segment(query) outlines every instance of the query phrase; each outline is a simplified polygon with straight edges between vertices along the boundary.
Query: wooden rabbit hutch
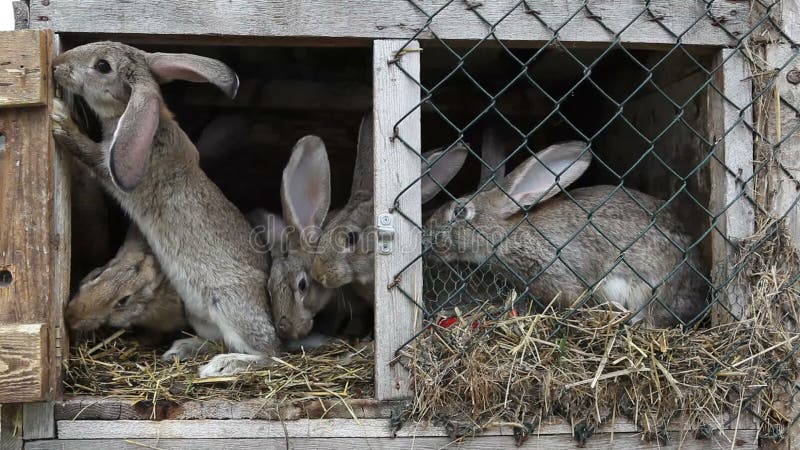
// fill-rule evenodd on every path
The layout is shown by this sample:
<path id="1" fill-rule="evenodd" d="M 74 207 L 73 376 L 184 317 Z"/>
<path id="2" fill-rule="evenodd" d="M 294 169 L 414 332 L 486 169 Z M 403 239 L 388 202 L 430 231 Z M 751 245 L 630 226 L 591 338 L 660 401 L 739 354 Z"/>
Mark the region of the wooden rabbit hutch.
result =
<path id="1" fill-rule="evenodd" d="M 461 195 L 475 188 L 481 127 L 465 128 L 489 105 L 504 111 L 505 135 L 544 124 L 524 139 L 537 151 L 552 142 L 583 136 L 602 160 L 587 172 L 583 185 L 610 183 L 623 172 L 626 185 L 663 199 L 675 195 L 680 214 L 698 240 L 706 276 L 721 288 L 704 326 L 716 325 L 744 315 L 751 287 L 734 280 L 735 244 L 756 233 L 759 207 L 784 218 L 791 238 L 800 239 L 795 178 L 799 152 L 796 41 L 800 41 L 800 2 L 785 0 L 780 8 L 757 1 L 658 0 L 654 2 L 553 0 L 541 2 L 436 0 L 336 1 L 165 1 L 34 0 L 17 3 L 21 30 L 0 33 L 0 384 L 2 448 L 58 449 L 155 448 L 334 448 L 346 446 L 393 448 L 510 447 L 516 442 L 513 423 L 453 443 L 453 432 L 442 425 L 410 422 L 393 432 L 413 388 L 408 368 L 398 362 L 397 351 L 416 336 L 421 314 L 405 293 L 422 293 L 421 220 L 420 189 L 409 189 L 421 176 L 418 152 L 449 145 L 462 138 L 476 149 L 449 189 Z M 293 143 L 305 134 L 319 134 L 327 144 L 333 176 L 333 202 L 342 205 L 349 192 L 359 120 L 371 109 L 374 122 L 374 217 L 390 218 L 382 236 L 394 250 L 375 252 L 374 394 L 367 398 L 310 398 L 284 403 L 265 398 L 140 402 L 103 395 L 71 395 L 63 389 L 64 366 L 70 347 L 62 313 L 70 295 L 72 236 L 81 232 L 70 219 L 71 198 L 68 165 L 54 145 L 49 116 L 55 91 L 50 73 L 56 52 L 101 39 L 117 40 L 148 50 L 194 53 L 222 59 L 237 71 L 242 82 L 238 99 L 229 102 L 202 86 L 178 82 L 163 88 L 167 104 L 192 139 L 219 112 L 251 117 L 254 139 L 205 170 L 238 207 L 280 209 L 279 180 Z M 734 421 L 722 417 L 707 440 L 678 420 L 663 431 L 669 439 L 644 439 L 639 423 L 618 417 L 599 426 L 585 443 L 574 440 L 575 424 L 559 418 L 546 418 L 519 444 L 524 448 L 749 448 L 796 448 L 800 439 L 792 427 L 783 443 L 765 441 L 757 417 L 742 410 Z M 766 172 L 772 195 L 767 203 L 754 202 L 755 151 L 765 141 L 779 143 L 782 169 Z M 752 49 L 742 43 L 762 45 L 772 106 L 758 110 L 764 73 L 754 69 Z M 767 39 L 769 24 L 783 27 L 779 38 Z"/>

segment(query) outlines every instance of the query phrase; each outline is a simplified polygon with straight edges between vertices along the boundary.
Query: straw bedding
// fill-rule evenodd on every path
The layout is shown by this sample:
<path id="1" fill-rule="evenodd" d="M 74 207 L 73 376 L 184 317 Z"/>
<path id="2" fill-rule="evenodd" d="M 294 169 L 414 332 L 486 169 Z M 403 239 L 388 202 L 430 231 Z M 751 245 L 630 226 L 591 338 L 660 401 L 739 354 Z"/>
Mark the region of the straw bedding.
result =
<path id="1" fill-rule="evenodd" d="M 540 420 L 553 415 L 566 417 L 575 427 L 577 438 L 587 438 L 596 425 L 622 416 L 633 420 L 649 438 L 661 438 L 668 423 L 679 418 L 696 430 L 735 428 L 743 411 L 757 411 L 762 419 L 762 438 L 779 439 L 795 416 L 787 390 L 800 372 L 795 352 L 800 342 L 795 326 L 799 290 L 793 280 L 800 274 L 800 260 L 785 240 L 785 234 L 773 223 L 745 245 L 739 281 L 750 284 L 752 299 L 742 321 L 692 330 L 654 329 L 623 325 L 626 314 L 602 305 L 570 313 L 548 310 L 543 313 L 504 314 L 484 308 L 457 314 L 457 320 L 450 319 L 445 328 L 434 322 L 403 354 L 412 371 L 415 395 L 407 416 L 456 427 L 466 432 L 479 432 L 498 425 L 511 425 L 523 433 L 534 432 Z"/>
<path id="2" fill-rule="evenodd" d="M 373 395 L 372 380 L 374 363 L 371 345 L 352 346 L 342 341 L 311 351 L 283 354 L 273 359 L 275 363 L 272 367 L 235 376 L 199 379 L 197 373 L 199 367 L 210 359 L 211 355 L 201 356 L 182 362 L 163 362 L 158 359 L 164 349 L 142 348 L 138 342 L 119 332 L 103 340 L 88 339 L 77 342 L 71 350 L 69 362 L 66 367 L 65 390 L 68 394 L 119 397 L 153 401 L 166 400 L 176 401 L 220 399 L 239 400 L 250 398 L 273 399 L 277 401 L 313 398 L 368 398 Z"/>

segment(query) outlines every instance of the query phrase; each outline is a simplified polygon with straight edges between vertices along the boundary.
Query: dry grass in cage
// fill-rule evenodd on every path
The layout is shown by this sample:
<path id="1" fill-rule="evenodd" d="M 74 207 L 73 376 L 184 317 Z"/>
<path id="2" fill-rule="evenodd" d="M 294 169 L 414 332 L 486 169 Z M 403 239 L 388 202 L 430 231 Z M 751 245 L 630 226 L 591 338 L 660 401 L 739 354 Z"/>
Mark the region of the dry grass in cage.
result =
<path id="1" fill-rule="evenodd" d="M 354 347 L 342 340 L 311 351 L 284 354 L 274 357 L 275 364 L 267 369 L 244 373 L 233 376 L 201 379 L 197 375 L 198 367 L 208 361 L 212 355 L 202 356 L 183 362 L 164 362 L 159 360 L 161 351 L 141 348 L 138 342 L 118 332 L 101 341 L 86 340 L 76 343 L 71 349 L 71 356 L 66 368 L 65 391 L 68 394 L 126 398 L 156 402 L 162 400 L 176 401 L 221 399 L 238 400 L 250 398 L 272 399 L 277 401 L 322 398 L 342 399 L 351 398 L 370 398 L 373 394 L 372 384 L 374 365 L 372 345 Z"/>
<path id="2" fill-rule="evenodd" d="M 787 380 L 797 380 L 800 369 L 795 352 L 800 343 L 795 324 L 800 288 L 794 282 L 800 271 L 799 255 L 788 245 L 784 231 L 774 223 L 744 245 L 741 274 L 752 287 L 753 299 L 743 321 L 685 331 L 680 328 L 656 329 L 623 325 L 627 313 L 612 310 L 608 305 L 577 310 L 572 314 L 549 309 L 542 313 L 505 314 L 496 319 L 498 312 L 479 308 L 433 324 L 402 352 L 412 372 L 415 395 L 406 417 L 443 424 L 468 435 L 501 425 L 513 425 L 521 434 L 534 433 L 543 417 L 563 416 L 573 424 L 577 439 L 586 439 L 599 424 L 623 416 L 635 422 L 648 438 L 664 439 L 667 424 L 678 419 L 700 433 L 722 428 L 736 428 L 743 411 L 759 412 L 763 438 L 779 438 L 795 417 L 775 399 L 786 397 Z"/>

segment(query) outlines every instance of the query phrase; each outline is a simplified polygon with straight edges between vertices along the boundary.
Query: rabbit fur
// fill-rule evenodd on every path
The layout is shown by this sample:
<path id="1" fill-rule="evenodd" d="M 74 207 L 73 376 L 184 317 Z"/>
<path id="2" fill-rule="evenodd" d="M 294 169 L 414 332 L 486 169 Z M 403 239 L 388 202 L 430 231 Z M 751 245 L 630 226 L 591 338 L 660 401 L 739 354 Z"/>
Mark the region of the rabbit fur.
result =
<path id="1" fill-rule="evenodd" d="M 162 100 L 158 83 L 179 79 L 197 82 L 211 82 L 232 98 L 238 88 L 238 77 L 229 67 L 213 59 L 183 54 L 147 53 L 123 44 L 105 41 L 83 45 L 62 53 L 54 61 L 54 77 L 62 89 L 81 96 L 100 119 L 103 131 L 103 141 L 97 144 L 81 132 L 62 103 L 54 102 L 53 132 L 58 144 L 88 166 L 136 224 L 150 244 L 165 273 L 184 301 L 188 320 L 200 338 L 180 339 L 162 356 L 167 359 L 188 357 L 206 339 L 223 341 L 233 353 L 217 355 L 198 371 L 201 377 L 225 375 L 267 364 L 281 346 L 270 317 L 266 288 L 268 262 L 250 243 L 251 229 L 244 216 L 205 175 L 198 165 L 198 151 L 176 122 Z"/>
<path id="2" fill-rule="evenodd" d="M 70 300 L 66 310 L 66 320 L 70 328 L 75 331 L 93 331 L 103 326 L 122 328 L 139 327 L 156 334 L 169 334 L 186 328 L 182 301 L 162 272 L 156 259 L 143 237 L 135 226 L 131 226 L 122 245 L 115 256 L 104 266 L 94 270 L 82 280 L 77 294 Z"/>
<path id="3" fill-rule="evenodd" d="M 425 227 L 433 238 L 431 258 L 451 262 L 488 263 L 515 282 L 519 293 L 526 288 L 545 305 L 556 299 L 556 305 L 566 309 L 589 288 L 596 286 L 592 292 L 595 301 L 616 303 L 633 312 L 632 323 L 646 318 L 648 324 L 663 327 L 695 318 L 705 307 L 702 276 L 696 271 L 700 268 L 698 251 L 692 249 L 693 240 L 675 216 L 663 207 L 662 201 L 643 193 L 615 186 L 596 186 L 576 189 L 564 194 L 564 189 L 580 177 L 590 164 L 591 154 L 586 143 L 574 141 L 553 145 L 530 157 L 506 177 L 505 181 L 490 188 L 444 204 L 426 221 Z M 660 301 L 649 301 L 653 295 Z M 529 281 L 523 283 L 517 275 Z M 651 228 L 654 213 L 655 226 Z"/>

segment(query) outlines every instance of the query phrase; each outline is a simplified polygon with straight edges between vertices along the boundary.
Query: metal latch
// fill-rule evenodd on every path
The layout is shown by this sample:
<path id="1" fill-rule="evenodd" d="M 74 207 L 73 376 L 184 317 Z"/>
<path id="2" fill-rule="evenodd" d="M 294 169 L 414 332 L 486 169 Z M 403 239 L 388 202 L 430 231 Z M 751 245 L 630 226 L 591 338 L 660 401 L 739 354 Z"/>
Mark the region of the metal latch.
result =
<path id="1" fill-rule="evenodd" d="M 395 230 L 393 226 L 393 216 L 387 213 L 379 214 L 377 221 L 377 248 L 379 253 L 385 255 L 391 254 L 393 251 L 393 246 L 395 234 Z"/>

